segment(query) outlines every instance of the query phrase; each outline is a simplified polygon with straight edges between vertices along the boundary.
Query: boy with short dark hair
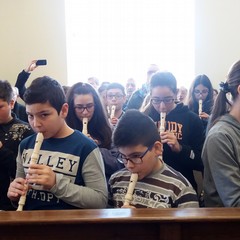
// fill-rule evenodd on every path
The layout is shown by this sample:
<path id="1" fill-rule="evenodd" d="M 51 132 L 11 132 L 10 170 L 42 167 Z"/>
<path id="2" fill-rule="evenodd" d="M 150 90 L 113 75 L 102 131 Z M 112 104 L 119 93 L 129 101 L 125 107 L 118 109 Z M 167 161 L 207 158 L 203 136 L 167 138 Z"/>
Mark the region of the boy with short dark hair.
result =
<path id="1" fill-rule="evenodd" d="M 109 112 L 110 110 L 109 117 L 110 122 L 114 127 L 118 122 L 120 118 L 121 118 L 124 113 L 123 108 L 123 106 L 126 100 L 126 96 L 124 86 L 123 86 L 119 83 L 112 83 L 107 86 L 106 97 L 107 105 Z M 112 108 L 114 105 L 115 107 L 114 113 L 113 115 Z"/>
<path id="2" fill-rule="evenodd" d="M 31 155 L 33 151 L 36 135 L 30 137 L 21 143 L 17 160 L 17 171 L 16 178 L 11 184 L 8 191 L 8 197 L 13 201 L 18 201 L 19 197 L 26 192 L 24 185 L 26 177 L 28 183 L 33 184 L 27 194 L 25 209 L 29 210 L 38 209 L 63 209 L 86 208 L 102 208 L 106 207 L 107 201 L 107 187 L 104 172 L 104 166 L 100 151 L 96 144 L 80 132 L 69 127 L 65 121 L 68 111 L 68 105 L 65 99 L 65 95 L 62 88 L 58 82 L 48 77 L 42 77 L 34 80 L 24 95 L 29 122 L 35 132 L 40 132 L 44 135 L 44 140 L 41 146 L 37 163 L 39 164 L 30 164 Z"/>
<path id="3" fill-rule="evenodd" d="M 128 110 L 120 120 L 115 130 L 113 137 L 114 144 L 118 148 L 119 152 L 118 160 L 124 164 L 126 168 L 114 173 L 109 180 L 110 188 L 110 205 L 117 207 L 122 207 L 124 203 L 124 199 L 127 192 L 131 173 L 138 173 L 138 179 L 133 194 L 133 198 L 130 207 L 141 208 L 170 208 L 177 207 L 181 208 L 192 207 L 199 207 L 198 201 L 196 193 L 186 178 L 163 162 L 161 158 L 162 154 L 162 146 L 157 128 L 153 121 L 146 115 L 136 110 Z"/>
<path id="4" fill-rule="evenodd" d="M 7 192 L 11 179 L 15 178 L 16 168 L 16 160 L 18 149 L 19 144 L 21 140 L 34 133 L 33 132 L 29 125 L 17 118 L 17 116 L 12 112 L 13 106 L 14 108 L 13 90 L 9 82 L 7 81 L 0 80 L 0 210 L 12 210 L 14 209 L 10 201 L 7 196 Z"/>

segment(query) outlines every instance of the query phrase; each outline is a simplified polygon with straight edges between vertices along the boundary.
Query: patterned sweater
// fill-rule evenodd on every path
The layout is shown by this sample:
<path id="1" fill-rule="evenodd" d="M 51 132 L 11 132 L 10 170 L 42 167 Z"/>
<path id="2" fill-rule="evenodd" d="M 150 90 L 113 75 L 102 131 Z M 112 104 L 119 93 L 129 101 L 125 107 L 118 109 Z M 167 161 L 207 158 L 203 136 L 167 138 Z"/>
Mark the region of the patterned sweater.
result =
<path id="1" fill-rule="evenodd" d="M 159 170 L 153 173 L 141 180 L 137 181 L 133 194 L 133 199 L 131 204 L 137 208 L 180 208 L 195 207 L 199 207 L 197 196 L 195 191 L 192 187 L 188 180 L 179 173 L 170 167 L 163 163 L 163 167 Z M 124 198 L 126 194 L 129 183 L 131 173 L 125 168 L 113 174 L 109 181 L 110 189 L 110 194 L 109 205 L 116 207 L 121 207 L 124 202 Z"/>
<path id="2" fill-rule="evenodd" d="M 2 146 L 0 149 L 0 209 L 5 210 L 10 210 L 14 209 L 10 201 L 7 196 L 8 189 L 11 179 L 15 179 L 16 169 L 16 159 L 18 151 L 18 147 L 21 141 L 25 138 L 34 133 L 28 124 L 18 119 L 14 113 L 12 113 L 13 119 L 7 123 L 0 124 L 0 139 Z"/>

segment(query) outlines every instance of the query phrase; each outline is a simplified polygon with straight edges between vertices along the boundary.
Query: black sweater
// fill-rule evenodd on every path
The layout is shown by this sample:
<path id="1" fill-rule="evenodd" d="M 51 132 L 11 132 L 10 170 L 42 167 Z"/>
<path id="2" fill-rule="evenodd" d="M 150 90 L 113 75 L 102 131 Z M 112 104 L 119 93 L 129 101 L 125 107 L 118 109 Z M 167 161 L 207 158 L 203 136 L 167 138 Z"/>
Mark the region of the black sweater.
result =
<path id="1" fill-rule="evenodd" d="M 21 140 L 34 133 L 28 124 L 18 119 L 14 113 L 12 113 L 13 119 L 9 122 L 5 124 L 0 124 L 0 141 L 2 142 L 2 146 L 0 149 L 0 210 L 9 210 L 13 209 L 10 201 L 7 197 L 7 193 L 8 189 L 11 179 L 15 178 L 16 168 L 16 159 L 18 151 L 18 147 Z"/>
<path id="2" fill-rule="evenodd" d="M 166 119 L 166 131 L 174 132 L 176 136 L 178 141 L 182 147 L 181 152 L 177 153 L 172 151 L 170 147 L 166 144 L 164 144 L 163 149 L 163 159 L 167 164 L 183 174 L 190 182 L 195 189 L 197 189 L 197 185 L 193 174 L 193 170 L 203 171 L 203 164 L 201 158 L 201 153 L 204 141 L 204 134 L 203 125 L 198 115 L 189 110 L 188 107 L 181 103 L 176 105 L 176 108 L 167 114 Z M 160 114 L 152 107 L 149 115 L 153 120 L 159 124 Z"/>

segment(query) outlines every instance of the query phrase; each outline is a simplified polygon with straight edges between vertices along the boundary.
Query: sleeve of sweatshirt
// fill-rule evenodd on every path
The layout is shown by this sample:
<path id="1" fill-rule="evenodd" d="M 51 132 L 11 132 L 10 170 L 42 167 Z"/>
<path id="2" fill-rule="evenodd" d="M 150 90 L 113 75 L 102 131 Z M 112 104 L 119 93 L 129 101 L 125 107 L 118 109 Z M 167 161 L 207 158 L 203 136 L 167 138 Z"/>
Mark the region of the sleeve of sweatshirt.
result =
<path id="1" fill-rule="evenodd" d="M 219 131 L 207 137 L 206 142 L 204 146 L 203 153 L 204 164 L 205 164 L 207 169 L 205 174 L 208 174 L 207 179 L 211 179 L 212 182 L 214 182 L 215 187 L 220 197 L 222 202 L 225 207 L 240 207 L 240 178 L 239 163 L 237 160 L 237 156 L 238 154 L 236 150 L 239 146 L 234 146 L 234 141 L 231 137 L 226 134 Z M 207 185 L 206 184 L 206 188 L 211 186 Z"/>
<path id="2" fill-rule="evenodd" d="M 104 166 L 101 154 L 98 148 L 96 148 L 88 155 L 83 165 L 82 171 L 82 175 L 86 186 L 81 186 L 70 182 L 70 179 L 62 174 L 56 173 L 56 183 L 54 187 L 50 191 L 57 197 L 69 204 L 70 204 L 79 208 L 106 208 L 107 204 L 108 194 L 107 187 L 104 170 Z"/>
<path id="3" fill-rule="evenodd" d="M 186 144 L 182 144 L 182 149 L 180 153 L 180 159 L 182 159 L 187 165 L 192 167 L 193 170 L 203 171 L 203 165 L 201 157 L 202 147 L 203 149 L 204 137 L 204 130 L 203 125 L 200 119 L 196 116 L 196 117 L 192 115 L 194 117 L 191 117 L 189 127 L 189 136 L 188 145 Z"/>
<path id="4" fill-rule="evenodd" d="M 25 85 L 30 75 L 30 73 L 26 72 L 23 70 L 23 71 L 19 73 L 16 81 L 15 87 L 17 87 L 19 91 L 19 95 L 21 98 L 22 99 L 23 99 L 24 91 L 25 93 L 26 89 Z"/>

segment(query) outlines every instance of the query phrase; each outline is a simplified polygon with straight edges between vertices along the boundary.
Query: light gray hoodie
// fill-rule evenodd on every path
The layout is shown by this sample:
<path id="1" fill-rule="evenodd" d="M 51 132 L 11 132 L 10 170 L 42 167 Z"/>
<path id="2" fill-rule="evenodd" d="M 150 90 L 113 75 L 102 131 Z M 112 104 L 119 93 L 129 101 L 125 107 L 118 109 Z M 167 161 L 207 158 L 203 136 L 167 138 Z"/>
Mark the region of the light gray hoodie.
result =
<path id="1" fill-rule="evenodd" d="M 210 130 L 205 141 L 202 153 L 202 157 L 204 165 L 204 198 L 206 207 L 240 207 L 240 124 L 233 116 L 226 114 L 220 118 L 220 119 Z"/>

